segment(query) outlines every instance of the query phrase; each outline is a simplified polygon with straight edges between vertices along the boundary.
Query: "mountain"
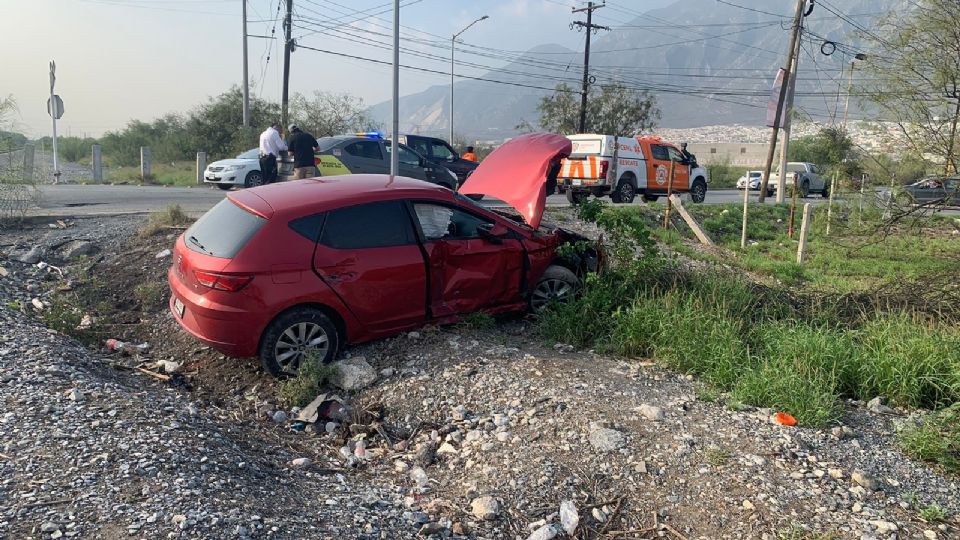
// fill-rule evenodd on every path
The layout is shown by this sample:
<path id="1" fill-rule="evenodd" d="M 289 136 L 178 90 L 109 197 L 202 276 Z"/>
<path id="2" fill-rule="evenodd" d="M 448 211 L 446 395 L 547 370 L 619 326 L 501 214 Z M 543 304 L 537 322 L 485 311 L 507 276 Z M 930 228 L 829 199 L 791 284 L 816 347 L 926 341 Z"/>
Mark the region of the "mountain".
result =
<path id="1" fill-rule="evenodd" d="M 680 0 L 665 8 L 651 10 L 596 36 L 591 47 L 591 72 L 598 84 L 615 80 L 632 87 L 647 89 L 656 97 L 661 113 L 660 126 L 678 128 L 725 124 L 762 125 L 773 76 L 785 60 L 791 22 L 773 14 L 786 11 L 789 1 L 780 3 L 734 0 L 740 7 L 712 0 Z M 497 84 L 465 79 L 455 83 L 455 132 L 471 139 L 494 139 L 513 135 L 520 121 L 537 122 L 536 102 L 560 81 L 578 89 L 582 70 L 582 53 L 556 45 L 544 45 L 531 49 L 502 68 L 492 70 L 480 78 L 518 85 Z M 829 118 L 844 102 L 836 97 L 839 89 L 845 92 L 846 76 L 840 72 L 852 59 L 843 53 L 858 52 L 862 41 L 853 26 L 826 7 L 869 29 L 876 17 L 897 8 L 907 10 L 907 0 L 845 0 L 838 9 L 834 0 L 825 5 L 818 2 L 805 22 L 796 91 L 798 108 L 818 119 Z M 401 131 L 445 135 L 448 129 L 449 85 L 438 85 L 400 99 Z M 390 121 L 390 101 L 370 107 L 371 116 L 387 125 Z M 820 51 L 825 39 L 841 44 L 830 57 Z M 462 60 L 490 64 L 489 59 L 461 53 Z M 618 18 L 624 17 L 622 8 L 616 11 Z"/>

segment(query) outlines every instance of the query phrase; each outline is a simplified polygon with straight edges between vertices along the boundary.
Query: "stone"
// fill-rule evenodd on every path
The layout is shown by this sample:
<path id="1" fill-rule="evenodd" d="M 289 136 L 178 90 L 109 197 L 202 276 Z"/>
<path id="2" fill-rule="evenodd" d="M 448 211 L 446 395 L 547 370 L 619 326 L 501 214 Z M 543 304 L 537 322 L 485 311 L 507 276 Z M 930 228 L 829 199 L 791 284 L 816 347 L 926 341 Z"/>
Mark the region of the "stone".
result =
<path id="1" fill-rule="evenodd" d="M 883 404 L 883 397 L 878 396 L 868 401 L 867 406 L 868 410 L 876 413 L 883 414 L 893 414 L 895 411 L 889 407 Z"/>
<path id="2" fill-rule="evenodd" d="M 51 533 L 55 531 L 59 530 L 60 526 L 58 524 L 51 522 L 46 522 L 41 525 L 41 532 L 47 533 Z"/>
<path id="3" fill-rule="evenodd" d="M 642 404 L 637 409 L 644 418 L 651 421 L 662 421 L 665 417 L 663 410 L 659 407 L 654 406 L 647 404 Z"/>
<path id="4" fill-rule="evenodd" d="M 482 438 L 483 434 L 480 430 L 472 430 L 467 433 L 465 437 L 465 441 L 469 443 L 470 442 L 476 441 Z"/>
<path id="5" fill-rule="evenodd" d="M 500 513 L 500 504 L 497 499 L 491 496 L 482 496 L 474 499 L 471 503 L 471 512 L 474 517 L 481 520 L 485 520 L 489 521 L 497 519 Z M 552 536 L 548 538 L 554 538 Z"/>
<path id="6" fill-rule="evenodd" d="M 846 426 L 838 426 L 832 428 L 831 432 L 833 436 L 840 440 L 848 439 L 854 437 L 854 431 L 850 428 Z"/>
<path id="7" fill-rule="evenodd" d="M 470 533 L 470 529 L 464 524 L 460 522 L 454 522 L 451 528 L 451 532 L 455 535 L 465 536 Z"/>
<path id="8" fill-rule="evenodd" d="M 937 532 L 933 530 L 928 529 L 923 531 L 923 533 L 924 537 L 930 540 L 934 540 L 938 539 Z"/>
<path id="9" fill-rule="evenodd" d="M 380 376 L 384 378 L 389 378 L 393 376 L 396 372 L 396 369 L 392 367 L 388 367 L 381 370 L 380 371 Z"/>
<path id="10" fill-rule="evenodd" d="M 750 501 L 746 499 L 742 501 L 742 508 L 748 511 L 751 511 L 755 509 L 755 505 Z"/>
<path id="11" fill-rule="evenodd" d="M 875 478 L 863 471 L 858 469 L 851 474 L 851 481 L 869 491 L 875 491 L 879 488 Z"/>
<path id="12" fill-rule="evenodd" d="M 1 266 L 0 267 L 0 277 L 5 277 L 9 276 L 9 271 L 5 268 Z"/>
<path id="13" fill-rule="evenodd" d="M 291 461 L 291 466 L 295 468 L 305 468 L 311 465 L 312 463 L 311 459 L 306 457 L 301 457 L 295 459 Z"/>
<path id="14" fill-rule="evenodd" d="M 271 418 L 276 423 L 281 424 L 287 422 L 288 416 L 286 412 L 282 410 L 279 410 L 274 412 Z"/>
<path id="15" fill-rule="evenodd" d="M 458 450 L 451 444 L 447 442 L 443 442 L 437 450 L 437 454 L 457 454 Z"/>
<path id="16" fill-rule="evenodd" d="M 579 516 L 578 511 L 574 503 L 569 500 L 561 501 L 559 512 L 561 525 L 567 535 L 573 537 L 576 530 L 579 524 Z"/>
<path id="17" fill-rule="evenodd" d="M 842 469 L 836 468 L 832 468 L 828 469 L 828 474 L 831 478 L 836 479 L 842 479 L 843 477 L 843 473 Z"/>
<path id="18" fill-rule="evenodd" d="M 527 537 L 527 540 L 551 540 L 557 536 L 559 532 L 555 526 L 551 524 L 546 524 L 535 530 L 531 535 Z"/>
<path id="19" fill-rule="evenodd" d="M 871 520 L 869 523 L 876 528 L 877 533 L 884 534 L 894 532 L 898 530 L 898 526 L 894 523 L 882 520 Z"/>
<path id="20" fill-rule="evenodd" d="M 169 249 L 164 249 L 156 254 L 155 257 L 157 259 L 162 259 L 171 255 L 171 250 Z"/>
<path id="21" fill-rule="evenodd" d="M 18 258 L 18 261 L 23 263 L 30 264 L 35 264 L 40 261 L 44 254 L 44 249 L 39 246 L 34 246 L 26 253 L 22 255 Z"/>
<path id="22" fill-rule="evenodd" d="M 454 421 L 462 421 L 466 419 L 467 413 L 465 407 L 462 405 L 458 405 L 452 409 L 451 416 Z"/>
<path id="23" fill-rule="evenodd" d="M 77 402 L 81 402 L 85 400 L 85 397 L 82 391 L 78 388 L 73 388 L 67 392 L 67 398 L 72 401 Z"/>
<path id="24" fill-rule="evenodd" d="M 97 246 L 92 242 L 84 240 L 74 240 L 58 248 L 64 259 L 72 259 L 83 256 L 87 256 L 95 254 L 98 250 Z"/>
<path id="25" fill-rule="evenodd" d="M 604 523 L 607 519 L 607 515 L 599 508 L 594 507 L 591 511 L 591 515 L 596 521 L 600 523 Z"/>
<path id="26" fill-rule="evenodd" d="M 600 428 L 591 432 L 589 436 L 589 441 L 594 448 L 603 452 L 608 452 L 615 451 L 622 447 L 625 442 L 626 438 L 621 432 L 614 429 L 606 428 Z"/>
<path id="27" fill-rule="evenodd" d="M 418 488 L 425 488 L 429 482 L 429 478 L 425 471 L 422 467 L 415 467 L 410 469 L 409 476 L 416 484 Z"/>
<path id="28" fill-rule="evenodd" d="M 428 536 L 442 533 L 446 528 L 441 524 L 437 522 L 430 522 L 423 525 L 419 530 L 418 535 L 423 536 Z"/>
<path id="29" fill-rule="evenodd" d="M 333 385 L 347 391 L 356 391 L 365 388 L 374 382 L 377 377 L 377 373 L 371 365 L 367 362 L 363 356 L 358 356 L 351 358 L 341 360 L 333 364 L 335 372 L 330 381 Z"/>

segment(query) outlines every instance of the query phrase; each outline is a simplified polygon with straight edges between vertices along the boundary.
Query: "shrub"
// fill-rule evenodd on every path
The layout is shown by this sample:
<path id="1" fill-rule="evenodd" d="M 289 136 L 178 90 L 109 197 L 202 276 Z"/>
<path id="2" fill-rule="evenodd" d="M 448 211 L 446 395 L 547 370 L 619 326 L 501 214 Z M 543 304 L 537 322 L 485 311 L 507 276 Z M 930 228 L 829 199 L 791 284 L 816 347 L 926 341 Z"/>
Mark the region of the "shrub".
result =
<path id="1" fill-rule="evenodd" d="M 309 353 L 299 367 L 297 375 L 279 382 L 277 389 L 277 397 L 286 407 L 301 407 L 310 403 L 337 372 L 336 367 L 329 364 L 323 364 L 321 358 L 315 353 Z"/>
<path id="2" fill-rule="evenodd" d="M 907 454 L 916 459 L 939 464 L 949 472 L 960 474 L 960 402 L 941 411 L 927 414 L 919 423 L 902 429 L 897 435 L 901 446 Z"/>

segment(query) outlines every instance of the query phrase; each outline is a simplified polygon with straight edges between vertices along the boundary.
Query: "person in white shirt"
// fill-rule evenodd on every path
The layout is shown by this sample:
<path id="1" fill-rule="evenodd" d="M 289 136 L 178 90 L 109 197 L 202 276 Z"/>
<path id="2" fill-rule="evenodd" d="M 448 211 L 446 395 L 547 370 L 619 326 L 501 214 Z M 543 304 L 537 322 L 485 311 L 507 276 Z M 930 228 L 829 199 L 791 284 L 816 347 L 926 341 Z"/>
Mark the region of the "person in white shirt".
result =
<path id="1" fill-rule="evenodd" d="M 277 160 L 280 156 L 280 153 L 287 151 L 287 145 L 281 137 L 279 131 L 279 122 L 275 122 L 260 134 L 259 141 L 259 161 L 264 184 L 268 184 L 277 180 Z"/>

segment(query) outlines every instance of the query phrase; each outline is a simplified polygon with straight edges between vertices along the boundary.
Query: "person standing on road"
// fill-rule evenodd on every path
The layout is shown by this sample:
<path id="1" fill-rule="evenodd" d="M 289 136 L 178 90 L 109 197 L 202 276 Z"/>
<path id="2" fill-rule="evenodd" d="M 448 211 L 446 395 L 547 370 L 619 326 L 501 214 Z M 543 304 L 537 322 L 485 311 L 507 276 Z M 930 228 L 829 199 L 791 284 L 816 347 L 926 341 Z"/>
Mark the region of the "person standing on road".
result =
<path id="1" fill-rule="evenodd" d="M 467 146 L 466 151 L 467 152 L 463 154 L 462 158 L 469 161 L 476 162 L 478 161 L 478 157 L 474 152 L 474 146 Z"/>
<path id="2" fill-rule="evenodd" d="M 289 150 L 292 152 L 294 160 L 294 179 L 304 179 L 318 176 L 314 154 L 319 148 L 316 138 L 312 135 L 303 131 L 296 125 L 293 124 L 289 126 L 288 133 L 291 134 L 288 142 Z"/>
<path id="3" fill-rule="evenodd" d="M 269 127 L 260 134 L 259 141 L 259 161 L 264 184 L 272 183 L 276 181 L 278 174 L 277 162 L 280 157 L 280 153 L 287 150 L 287 145 L 280 136 L 279 130 L 280 126 L 278 122 L 273 122 Z"/>

